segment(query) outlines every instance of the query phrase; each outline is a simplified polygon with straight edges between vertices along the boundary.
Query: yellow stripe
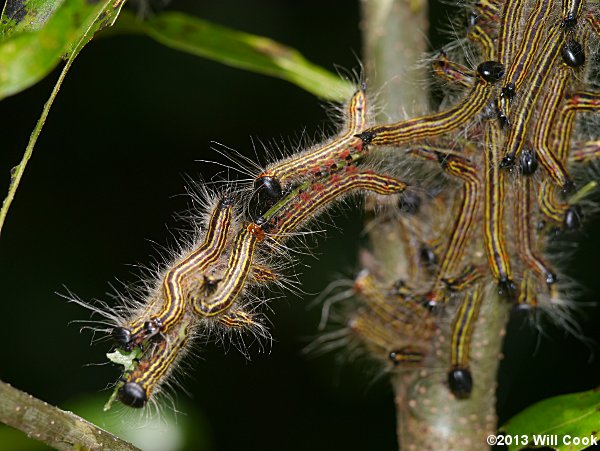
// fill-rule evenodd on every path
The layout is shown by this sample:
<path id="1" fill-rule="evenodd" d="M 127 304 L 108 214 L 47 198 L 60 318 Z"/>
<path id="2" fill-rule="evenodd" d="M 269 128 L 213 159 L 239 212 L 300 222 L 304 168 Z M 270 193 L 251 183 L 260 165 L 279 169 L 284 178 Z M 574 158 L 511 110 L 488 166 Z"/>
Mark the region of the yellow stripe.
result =
<path id="1" fill-rule="evenodd" d="M 377 174 L 371 171 L 359 171 L 353 165 L 322 179 L 312 182 L 307 189 L 300 192 L 286 204 L 280 208 L 276 215 L 270 221 L 272 227 L 268 235 L 271 240 L 282 241 L 289 237 L 289 233 L 296 230 L 304 223 L 310 220 L 323 208 L 333 201 L 353 190 L 364 190 L 383 195 L 393 194 L 401 192 L 406 188 L 406 184 L 392 177 Z"/>
<path id="2" fill-rule="evenodd" d="M 531 77 L 528 89 L 525 92 L 520 100 L 521 107 L 517 110 L 512 118 L 512 125 L 506 138 L 504 157 L 510 159 L 517 160 L 523 147 L 527 141 L 527 134 L 533 114 L 536 110 L 535 106 L 544 86 L 553 72 L 551 69 L 555 64 L 566 39 L 565 34 L 556 26 L 547 36 L 546 43 L 539 54 L 539 58 L 534 61 L 534 67 L 536 68 Z M 561 185 L 565 186 L 567 178 Z"/>
<path id="3" fill-rule="evenodd" d="M 511 0 L 505 2 L 500 25 L 500 29 L 498 39 L 498 53 L 501 63 L 507 68 L 513 59 L 518 42 L 522 38 L 519 34 L 519 25 L 525 8 L 526 0 Z"/>
<path id="4" fill-rule="evenodd" d="M 519 181 L 517 201 L 515 207 L 515 213 L 517 217 L 518 243 L 520 251 L 520 256 L 531 269 L 544 279 L 547 284 L 551 284 L 556 282 L 556 275 L 550 268 L 535 252 L 531 238 L 531 232 L 534 228 L 534 225 L 530 223 L 534 220 L 531 203 L 532 203 L 531 194 L 533 182 L 530 177 L 522 176 Z"/>
<path id="5" fill-rule="evenodd" d="M 568 182 L 569 178 L 564 165 L 565 163 L 564 158 L 557 149 L 557 145 L 552 141 L 552 132 L 556 135 L 560 141 L 568 143 L 570 140 L 570 130 L 562 128 L 562 123 L 569 120 L 563 112 L 561 112 L 559 105 L 563 101 L 565 93 L 571 73 L 570 69 L 563 65 L 559 69 L 556 75 L 549 80 L 549 84 L 544 96 L 540 110 L 540 116 L 548 119 L 535 121 L 533 133 L 534 146 L 540 163 L 551 177 L 558 185 L 563 186 Z"/>
<path id="6" fill-rule="evenodd" d="M 499 102 L 499 109 L 510 124 L 510 108 L 512 96 L 519 92 L 524 80 L 528 76 L 531 65 L 535 59 L 535 50 L 539 48 L 540 43 L 543 38 L 546 25 L 551 13 L 551 0 L 537 0 L 527 19 L 523 36 L 511 36 L 506 32 L 509 43 L 504 44 L 509 54 L 505 55 L 501 49 L 498 54 L 502 56 L 502 61 L 507 68 L 506 81 Z M 511 21 L 506 24 L 513 34 L 520 33 L 520 27 L 516 26 L 521 22 L 524 6 L 520 0 L 507 2 L 506 7 L 511 13 Z M 515 46 L 518 38 L 520 45 L 515 56 Z M 503 45 L 504 41 L 500 39 L 499 46 Z M 515 6 L 519 11 L 514 11 Z"/>
<path id="7" fill-rule="evenodd" d="M 600 112 L 600 92 L 580 91 L 569 95 L 559 112 L 554 114 L 558 117 L 556 120 L 556 125 L 554 130 L 555 144 L 557 156 L 564 164 L 568 158 L 571 147 L 571 138 L 575 121 L 575 115 L 580 112 Z"/>
<path id="8" fill-rule="evenodd" d="M 243 290 L 252 265 L 253 258 L 256 247 L 261 238 L 257 233 L 255 224 L 250 224 L 243 227 L 235 237 L 226 270 L 221 281 L 219 281 L 215 292 L 206 298 L 199 293 L 192 294 L 192 301 L 194 312 L 203 317 L 209 317 L 217 315 L 224 312 L 230 308 Z"/>
<path id="9" fill-rule="evenodd" d="M 475 289 L 465 295 L 461 303 L 453 324 L 451 340 L 451 367 L 469 368 L 471 341 L 474 329 L 478 316 L 483 298 L 479 289 Z"/>
<path id="10" fill-rule="evenodd" d="M 590 141 L 581 143 L 573 148 L 569 157 L 569 162 L 577 162 L 579 163 L 584 162 L 586 163 L 596 159 L 600 158 L 600 140 L 596 141 Z"/>
<path id="11" fill-rule="evenodd" d="M 442 51 L 436 60 L 432 64 L 433 71 L 436 76 L 442 79 L 462 87 L 467 88 L 473 86 L 473 78 L 475 77 L 475 73 L 463 65 L 450 61 L 447 57 L 446 53 Z"/>
<path id="12" fill-rule="evenodd" d="M 367 123 L 367 97 L 364 89 L 360 89 L 354 95 L 348 105 L 348 121 L 342 135 L 336 138 L 324 146 L 298 154 L 271 165 L 258 177 L 270 176 L 275 178 L 283 186 L 319 171 L 326 171 L 332 164 L 344 159 L 347 152 L 354 147 L 362 151 L 362 142 L 355 136 L 363 131 Z"/>
<path id="13" fill-rule="evenodd" d="M 564 22 L 568 21 L 576 23 L 583 9 L 584 2 L 581 0 L 562 0 L 562 13 Z"/>
<path id="14" fill-rule="evenodd" d="M 450 291 L 456 292 L 460 292 L 473 286 L 475 282 L 480 280 L 487 274 L 487 268 L 480 266 L 476 266 L 468 264 L 458 276 L 442 279 Z"/>
<path id="15" fill-rule="evenodd" d="M 538 202 L 541 212 L 550 219 L 558 223 L 562 223 L 566 212 L 569 206 L 566 202 L 562 202 L 558 197 L 556 191 L 557 189 L 555 185 L 548 181 L 543 181 L 538 192 Z"/>
<path id="16" fill-rule="evenodd" d="M 510 282 L 512 278 L 509 259 L 505 247 L 503 225 L 504 188 L 505 184 L 505 174 L 500 168 L 499 132 L 497 124 L 488 121 L 485 125 L 485 176 L 484 235 L 489 265 L 493 275 L 499 282 Z"/>
<path id="17" fill-rule="evenodd" d="M 191 331 L 191 326 L 190 322 L 184 322 L 176 334 L 172 334 L 168 339 L 162 339 L 155 347 L 150 349 L 137 364 L 135 369 L 126 377 L 126 383 L 133 383 L 137 384 L 143 389 L 146 394 L 146 400 L 149 400 L 151 395 L 169 372 L 172 368 L 175 361 L 179 356 L 180 352 L 187 343 L 190 337 Z"/>
<path id="18" fill-rule="evenodd" d="M 413 141 L 441 135 L 452 131 L 459 127 L 463 127 L 477 115 L 488 103 L 491 96 L 491 85 L 477 78 L 475 86 L 471 93 L 456 106 L 441 112 L 395 123 L 371 128 L 360 134 L 366 143 L 371 143 L 375 145 L 398 145 Z"/>
<path id="19" fill-rule="evenodd" d="M 454 275 L 457 271 L 457 266 L 459 262 L 463 260 L 465 247 L 467 241 L 472 234 L 473 230 L 472 226 L 475 218 L 478 214 L 479 204 L 479 195 L 481 187 L 481 182 L 478 177 L 478 171 L 476 166 L 464 159 L 457 157 L 451 156 L 445 158 L 442 165 L 445 171 L 463 181 L 462 194 L 462 199 L 448 242 L 444 255 L 440 262 L 434 287 L 438 286 L 440 281 Z"/>
<path id="20" fill-rule="evenodd" d="M 217 318 L 217 321 L 224 326 L 229 328 L 242 329 L 251 329 L 262 325 L 254 319 L 254 316 L 241 310 L 237 310 L 235 311 L 231 311 L 224 313 Z"/>
<path id="21" fill-rule="evenodd" d="M 470 40 L 480 45 L 481 49 L 482 59 L 485 60 L 495 60 L 495 51 L 494 40 L 480 25 L 476 25 L 470 29 L 467 36 Z"/>
<path id="22" fill-rule="evenodd" d="M 518 91 L 526 77 L 529 76 L 529 71 L 535 59 L 536 52 L 545 34 L 544 32 L 548 24 L 548 20 L 551 16 L 552 10 L 552 2 L 549 0 L 537 0 L 526 22 L 526 26 L 522 37 L 518 36 L 521 41 L 517 54 L 512 58 L 513 53 L 510 58 L 504 60 L 507 68 L 506 82 L 514 85 L 516 91 Z M 516 33 L 519 29 L 518 22 L 511 24 Z M 516 2 L 508 0 L 507 5 L 511 5 Z M 510 65 L 507 64 L 512 61 Z"/>
<path id="23" fill-rule="evenodd" d="M 521 283 L 519 296 L 517 301 L 518 305 L 534 307 L 538 305 L 537 295 L 537 291 L 535 287 L 535 283 L 534 276 L 530 273 L 532 272 L 525 270 L 523 276 Z"/>
<path id="24" fill-rule="evenodd" d="M 172 267 L 164 277 L 162 285 L 162 297 L 155 300 L 163 302 L 160 310 L 149 318 L 145 316 L 136 320 L 130 327 L 134 344 L 140 344 L 145 338 L 144 323 L 149 320 L 153 325 L 163 333 L 180 320 L 186 310 L 186 278 L 205 269 L 220 257 L 224 249 L 229 234 L 229 230 L 231 226 L 233 205 L 229 200 L 221 200 L 211 214 L 203 243 L 180 262 Z"/>

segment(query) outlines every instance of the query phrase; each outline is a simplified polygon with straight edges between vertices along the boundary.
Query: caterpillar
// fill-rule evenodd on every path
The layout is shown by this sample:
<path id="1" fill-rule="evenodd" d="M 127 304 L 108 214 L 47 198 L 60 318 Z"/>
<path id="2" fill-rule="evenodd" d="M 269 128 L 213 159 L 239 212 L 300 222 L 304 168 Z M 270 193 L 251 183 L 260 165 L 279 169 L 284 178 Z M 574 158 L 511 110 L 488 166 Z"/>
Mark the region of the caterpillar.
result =
<path id="1" fill-rule="evenodd" d="M 564 302 L 564 295 L 557 286 L 559 278 L 551 264 L 543 257 L 552 228 L 546 226 L 536 229 L 535 216 L 544 215 L 564 233 L 577 229 L 583 218 L 581 206 L 576 203 L 585 188 L 573 195 L 576 185 L 567 166 L 574 162 L 591 162 L 597 154 L 595 140 L 573 146 L 572 139 L 576 114 L 584 112 L 598 113 L 597 91 L 581 89 L 590 73 L 586 70 L 586 54 L 592 50 L 598 38 L 597 28 L 581 19 L 597 15 L 597 6 L 590 2 L 558 2 L 543 0 L 529 3 L 516 0 L 503 2 L 477 2 L 468 14 L 468 39 L 475 44 L 482 60 L 473 71 L 451 60 L 443 49 L 433 62 L 433 74 L 457 87 L 470 90 L 457 103 L 438 112 L 389 124 L 370 127 L 359 136 L 370 146 L 391 146 L 406 150 L 407 155 L 432 162 L 442 161 L 442 170 L 451 174 L 453 169 L 444 166 L 444 162 L 464 161 L 462 169 L 454 169 L 454 175 L 467 180 L 454 195 L 437 194 L 438 198 L 458 206 L 455 221 L 441 232 L 443 246 L 435 236 L 425 236 L 420 251 L 421 261 L 427 268 L 425 280 L 407 281 L 413 286 L 412 297 L 421 297 L 432 306 L 461 303 L 459 292 L 477 292 L 492 278 L 496 281 L 498 294 L 520 306 L 533 307 L 558 305 Z M 470 337 L 472 324 L 460 328 L 462 307 L 453 321 L 452 365 L 458 368 L 456 373 L 449 373 L 448 388 L 459 398 L 468 397 L 473 382 L 460 356 L 468 356 L 460 339 Z M 467 266 L 463 275 L 449 270 L 458 260 Z M 428 226 L 418 225 L 426 233 L 437 226 L 433 217 L 427 217 Z M 483 248 L 488 258 L 485 264 L 479 256 Z M 452 308 L 441 316 L 452 320 Z M 404 239 L 408 254 L 412 246 Z M 441 319 L 439 327 L 444 330 L 446 322 Z M 348 324 L 352 329 L 355 319 L 351 317 Z M 563 13 L 557 21 L 557 9 Z M 538 202 L 531 196 L 535 190 Z M 463 243 L 472 236 L 468 246 Z"/>
<path id="2" fill-rule="evenodd" d="M 351 290 L 359 305 L 342 325 L 344 337 L 358 340 L 391 371 L 414 372 L 439 367 L 438 381 L 455 399 L 467 399 L 478 382 L 478 373 L 470 366 L 470 349 L 485 303 L 499 301 L 483 293 L 493 292 L 518 309 L 546 309 L 551 316 L 569 294 L 564 292 L 564 276 L 548 254 L 549 238 L 576 230 L 583 220 L 581 177 L 575 167 L 589 164 L 599 157 L 597 134 L 575 139 L 579 117 L 599 112 L 598 93 L 590 78 L 589 61 L 598 40 L 597 4 L 591 2 L 538 0 L 534 1 L 479 1 L 468 5 L 467 45 L 477 62 L 454 61 L 451 48 L 440 51 L 431 66 L 434 74 L 460 92 L 457 103 L 448 98 L 437 112 L 385 124 L 369 121 L 366 106 L 369 99 L 365 84 L 358 89 L 346 107 L 348 119 L 342 134 L 323 144 L 272 163 L 252 177 L 251 196 L 240 196 L 231 201 L 235 212 L 215 258 L 205 268 L 191 263 L 194 255 L 200 255 L 199 247 L 180 257 L 166 273 L 172 286 L 148 297 L 148 307 L 112 330 L 118 345 L 141 356 L 125 373 L 116 391 L 118 399 L 129 406 L 142 407 L 159 391 L 159 387 L 195 336 L 205 334 L 209 327 L 240 330 L 261 328 L 260 320 L 247 309 L 253 288 L 273 284 L 281 277 L 273 263 L 287 243 L 328 207 L 352 192 L 383 194 L 366 202 L 373 228 L 396 234 L 403 248 L 388 251 L 402 253 L 409 264 L 381 268 L 367 258 Z M 384 146 L 405 166 L 420 164 L 426 176 L 411 171 L 412 180 L 398 177 L 405 169 L 375 164 Z M 441 335 L 450 343 L 441 350 L 435 346 Z M 213 218 L 220 211 L 213 205 L 209 212 Z M 444 178 L 443 189 L 433 180 Z M 209 243 L 209 231 L 200 243 Z M 193 283 L 183 280 L 193 274 Z"/>
<path id="3" fill-rule="evenodd" d="M 448 374 L 448 385 L 453 394 L 459 398 L 468 397 L 472 389 L 473 381 L 469 366 L 471 338 L 482 300 L 482 294 L 477 288 L 466 294 L 464 298 L 461 302 L 452 327 L 450 360 L 451 362 L 451 369 Z"/>
<path id="4" fill-rule="evenodd" d="M 281 171 L 277 169 L 277 183 L 286 183 L 286 194 L 278 199 L 268 193 L 266 198 L 258 193 L 256 206 L 261 214 L 257 217 L 240 217 L 235 211 L 248 211 L 241 203 L 246 199 L 243 195 L 235 197 L 229 188 L 225 194 L 217 195 L 208 214 L 207 229 L 200 241 L 182 255 L 176 258 L 172 267 L 164 272 L 156 283 L 157 288 L 147 293 L 147 305 L 111 331 L 118 348 L 114 357 L 108 357 L 116 363 L 125 359 L 124 377 L 116 386 L 107 408 L 117 399 L 131 407 L 142 407 L 160 390 L 160 386 L 192 341 L 191 335 L 203 335 L 203 330 L 218 327 L 225 330 L 261 330 L 260 320 L 244 310 L 248 302 L 244 299 L 254 285 L 265 285 L 278 280 L 278 276 L 262 256 L 269 247 L 280 246 L 330 205 L 352 192 L 371 192 L 381 196 L 402 193 L 408 185 L 396 178 L 357 166 L 363 159 L 365 152 L 360 139 L 354 135 L 364 126 L 366 114 L 364 87 L 359 89 L 349 103 L 349 130 L 311 153 L 298 155 L 298 161 L 288 158 L 283 165 L 274 164 L 271 168 L 289 168 Z M 292 167 L 302 167 L 292 186 L 290 181 L 293 173 L 288 170 Z M 263 185 L 276 186 L 264 179 Z"/>
<path id="5" fill-rule="evenodd" d="M 301 181 L 308 176 L 319 178 L 322 174 L 326 173 L 336 166 L 339 161 L 352 161 L 351 153 L 365 153 L 367 149 L 356 135 L 364 130 L 367 124 L 368 118 L 366 87 L 364 83 L 353 96 L 348 103 L 344 128 L 340 135 L 320 146 L 305 151 L 270 165 L 255 178 L 254 185 L 257 202 L 263 206 L 269 206 L 280 199 L 290 188 L 293 183 Z"/>

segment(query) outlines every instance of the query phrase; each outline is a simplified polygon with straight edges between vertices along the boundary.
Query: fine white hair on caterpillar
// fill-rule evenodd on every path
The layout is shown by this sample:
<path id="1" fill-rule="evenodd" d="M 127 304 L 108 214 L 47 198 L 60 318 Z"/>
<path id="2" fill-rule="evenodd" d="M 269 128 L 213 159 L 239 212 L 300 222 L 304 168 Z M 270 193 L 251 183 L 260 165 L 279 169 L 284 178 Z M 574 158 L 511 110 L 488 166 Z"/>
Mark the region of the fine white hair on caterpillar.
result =
<path id="1" fill-rule="evenodd" d="M 98 331 L 110 334 L 117 349 L 108 355 L 110 361 L 124 367 L 123 377 L 116 385 L 107 409 L 116 398 L 127 406 L 139 408 L 146 405 L 160 389 L 193 342 L 217 342 L 227 349 L 233 345 L 249 358 L 248 344 L 257 340 L 261 349 L 270 339 L 261 310 L 267 300 L 265 287 L 294 288 L 294 280 L 286 277 L 283 272 L 293 266 L 295 259 L 288 256 L 291 249 L 298 250 L 298 239 L 291 245 L 286 243 L 293 237 L 303 240 L 307 227 L 333 203 L 342 200 L 350 193 L 371 192 L 379 196 L 390 196 L 405 191 L 406 183 L 381 171 L 381 164 L 361 165 L 367 153 L 358 135 L 366 127 L 368 119 L 366 86 L 362 84 L 344 108 L 345 114 L 340 133 L 320 144 L 271 164 L 257 174 L 258 167 L 255 163 L 220 148 L 234 166 L 225 166 L 227 172 L 235 171 L 247 178 L 235 181 L 215 180 L 216 190 L 195 184 L 190 190 L 193 208 L 181 216 L 191 220 L 191 237 L 177 243 L 167 259 L 131 290 L 131 296 L 120 296 L 121 303 L 111 312 L 106 303 L 87 304 L 72 295 L 72 300 L 105 317 Z M 249 182 L 255 186 L 250 192 L 243 187 Z"/>
<path id="2" fill-rule="evenodd" d="M 468 399 L 479 384 L 475 366 L 482 353 L 477 333 L 488 321 L 486 306 L 495 301 L 527 314 L 541 331 L 541 313 L 575 336 L 582 336 L 572 313 L 577 287 L 564 272 L 565 238 L 573 235 L 596 208 L 588 193 L 596 187 L 588 182 L 598 158 L 597 114 L 600 108 L 597 78 L 591 63 L 598 47 L 597 4 L 590 2 L 540 0 L 469 2 L 464 6 L 468 24 L 461 38 L 425 59 L 446 97 L 426 114 L 384 124 L 372 115 L 373 97 L 363 76 L 351 98 L 336 111 L 339 116 L 337 133 L 321 142 L 263 151 L 269 144 L 258 143 L 253 159 L 215 141 L 211 148 L 225 160 L 222 173 L 212 181 L 190 188 L 193 206 L 184 216 L 191 220 L 191 238 L 179 242 L 168 258 L 114 308 L 102 303 L 91 306 L 71 295 L 72 300 L 102 316 L 96 330 L 112 336 L 116 350 L 108 357 L 125 368 L 112 397 L 136 409 L 152 403 L 193 342 L 235 348 L 250 359 L 249 346 L 257 341 L 259 350 L 267 352 L 272 344 L 265 312 L 273 298 L 271 289 L 301 289 L 293 271 L 303 252 L 309 253 L 307 238 L 318 231 L 333 206 L 346 209 L 352 197 L 364 199 L 372 251 L 363 253 L 362 270 L 352 282 L 344 281 L 324 300 L 321 329 L 330 318 L 342 328 L 317 339 L 312 347 L 328 350 L 348 349 L 353 355 L 360 346 L 392 372 L 431 372 L 452 399 Z M 401 246 L 385 250 L 384 238 L 391 237 Z M 394 254 L 403 258 L 382 258 Z"/>

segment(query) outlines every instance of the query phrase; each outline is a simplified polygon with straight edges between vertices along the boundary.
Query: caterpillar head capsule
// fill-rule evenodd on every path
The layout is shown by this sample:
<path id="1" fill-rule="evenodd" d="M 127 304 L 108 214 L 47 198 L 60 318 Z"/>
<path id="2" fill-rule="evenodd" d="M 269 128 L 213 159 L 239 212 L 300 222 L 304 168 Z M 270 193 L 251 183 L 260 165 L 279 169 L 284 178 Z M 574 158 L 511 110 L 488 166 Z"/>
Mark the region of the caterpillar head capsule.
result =
<path id="1" fill-rule="evenodd" d="M 255 220 L 263 214 L 272 206 L 282 199 L 284 193 L 281 184 L 278 179 L 263 172 L 254 182 L 254 193 L 249 203 L 252 218 Z"/>
<path id="2" fill-rule="evenodd" d="M 130 345 L 131 341 L 131 332 L 129 329 L 122 327 L 116 327 L 112 329 L 111 334 L 112 338 L 120 345 L 126 348 Z"/>
<path id="3" fill-rule="evenodd" d="M 469 397 L 472 390 L 473 384 L 473 379 L 470 370 L 466 368 L 453 368 L 448 374 L 448 384 L 451 391 L 457 398 L 463 399 Z"/>
<path id="4" fill-rule="evenodd" d="M 516 293 L 517 289 L 515 284 L 510 278 L 504 277 L 498 280 L 498 295 L 503 298 L 509 301 L 514 300 Z"/>
<path id="5" fill-rule="evenodd" d="M 147 401 L 147 395 L 144 389 L 138 384 L 134 382 L 126 382 L 119 390 L 118 395 L 118 399 L 124 404 L 130 407 L 137 408 L 143 408 Z"/>
<path id="6" fill-rule="evenodd" d="M 505 73 L 505 68 L 503 64 L 499 62 L 495 61 L 485 61 L 477 66 L 477 72 L 481 77 L 484 80 L 489 83 L 495 83 L 501 79 L 502 79 Z"/>
<path id="7" fill-rule="evenodd" d="M 255 189 L 260 191 L 266 198 L 272 200 L 270 201 L 275 202 L 282 198 L 283 192 L 280 182 L 274 177 L 266 175 L 261 175 L 255 182 Z"/>
<path id="8" fill-rule="evenodd" d="M 536 154 L 533 149 L 526 148 L 522 151 L 519 162 L 522 175 L 529 176 L 534 174 L 538 167 L 538 162 Z"/>
<path id="9" fill-rule="evenodd" d="M 563 224 L 565 229 L 570 231 L 578 229 L 581 226 L 583 214 L 580 205 L 573 205 L 566 211 Z"/>
<path id="10" fill-rule="evenodd" d="M 561 55 L 564 63 L 571 67 L 579 67 L 585 64 L 585 53 L 582 46 L 578 42 L 574 40 L 569 40 L 564 46 L 561 51 Z"/>
<path id="11" fill-rule="evenodd" d="M 514 83 L 510 82 L 506 86 L 502 88 L 500 96 L 506 98 L 510 100 L 510 99 L 514 98 L 516 92 L 516 88 Z"/>

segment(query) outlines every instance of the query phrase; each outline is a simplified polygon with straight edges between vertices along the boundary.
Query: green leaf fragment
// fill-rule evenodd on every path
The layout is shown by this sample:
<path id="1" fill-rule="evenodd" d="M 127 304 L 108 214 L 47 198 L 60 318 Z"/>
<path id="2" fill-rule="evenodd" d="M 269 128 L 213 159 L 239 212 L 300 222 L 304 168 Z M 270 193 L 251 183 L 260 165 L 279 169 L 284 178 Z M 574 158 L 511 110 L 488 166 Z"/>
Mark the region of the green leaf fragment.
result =
<path id="1" fill-rule="evenodd" d="M 134 349 L 134 350 L 127 352 L 121 349 L 116 349 L 114 352 L 106 354 L 108 360 L 116 364 L 124 366 L 124 372 L 130 371 L 134 369 L 135 365 L 135 360 L 140 358 L 142 353 L 139 347 Z"/>
<path id="2" fill-rule="evenodd" d="M 354 84 L 310 62 L 298 51 L 267 38 L 231 29 L 180 13 L 174 12 L 159 14 L 143 22 L 139 20 L 131 14 L 124 12 L 113 32 L 123 32 L 144 34 L 169 47 L 195 55 L 203 57 L 231 66 L 279 78 L 290 82 L 324 99 L 339 101 L 347 100 L 355 90 Z"/>
<path id="3" fill-rule="evenodd" d="M 97 31 L 114 22 L 120 13 L 124 0 L 104 0 L 103 2 L 91 3 L 87 0 L 66 0 L 43 28 L 37 31 L 16 34 L 0 43 L 0 99 L 26 88 L 41 78 L 54 67 L 63 55 L 66 59 L 66 63 L 43 109 L 40 117 L 32 133 L 20 163 L 11 170 L 11 182 L 7 194 L 0 209 L 0 233 L 23 174 L 48 115 L 49 111 L 66 75 L 78 53 L 92 38 Z"/>
<path id="4" fill-rule="evenodd" d="M 118 365 L 122 365 L 124 367 L 123 372 L 126 373 L 134 370 L 138 359 L 142 357 L 142 351 L 140 347 L 137 347 L 132 350 L 127 352 L 121 349 L 116 349 L 114 352 L 106 354 L 108 360 Z M 124 383 L 120 382 L 115 387 L 115 388 L 104 406 L 103 410 L 108 411 L 116 399 L 119 390 Z"/>
<path id="5" fill-rule="evenodd" d="M 28 31 L 13 34 L 0 42 L 0 99 L 21 91 L 32 85 L 47 75 L 63 58 L 67 58 L 81 49 L 97 31 L 114 20 L 120 10 L 123 1 L 115 0 L 94 3 L 84 0 L 65 0 L 45 23 L 39 22 Z M 38 25 L 43 26 L 37 30 Z"/>
<path id="6" fill-rule="evenodd" d="M 7 0 L 3 9 L 0 19 L 0 38 L 6 38 L 14 33 L 25 31 L 33 31 L 41 29 L 47 21 L 65 0 Z"/>
<path id="7" fill-rule="evenodd" d="M 556 445 L 550 448 L 562 451 L 574 451 L 586 449 L 592 443 L 594 438 L 600 442 L 600 394 L 600 389 L 597 389 L 579 393 L 563 395 L 543 400 L 526 409 L 512 418 L 499 430 L 512 437 L 527 435 L 529 447 L 542 447 L 535 446 L 536 442 L 541 445 L 540 440 L 543 436 L 556 437 Z M 521 449 L 521 445 L 514 444 L 507 449 L 512 450 Z M 523 439 L 519 442 L 523 445 Z"/>

